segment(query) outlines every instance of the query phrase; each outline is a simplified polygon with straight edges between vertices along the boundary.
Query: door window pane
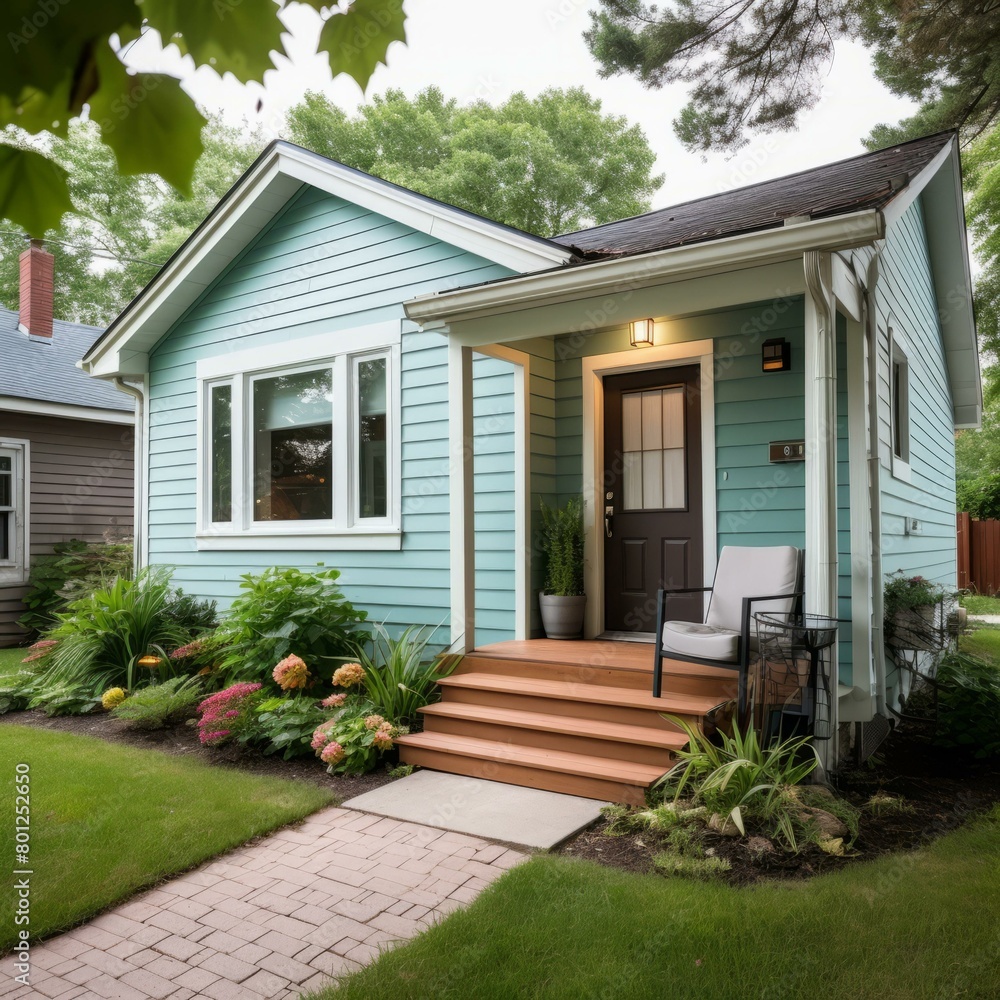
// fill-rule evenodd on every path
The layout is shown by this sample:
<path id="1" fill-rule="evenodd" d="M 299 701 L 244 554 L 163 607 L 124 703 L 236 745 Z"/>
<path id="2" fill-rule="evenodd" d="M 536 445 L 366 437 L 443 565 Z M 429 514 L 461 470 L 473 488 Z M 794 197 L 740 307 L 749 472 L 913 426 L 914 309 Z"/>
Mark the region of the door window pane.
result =
<path id="1" fill-rule="evenodd" d="M 319 520 L 333 518 L 332 463 L 333 401 L 331 368 L 255 380 L 253 384 L 254 440 L 254 519 L 258 521 Z"/>
<path id="2" fill-rule="evenodd" d="M 224 523 L 232 521 L 232 385 L 218 385 L 211 388 L 211 464 L 211 488 L 212 522 Z"/>
<path id="3" fill-rule="evenodd" d="M 386 358 L 360 361 L 357 367 L 358 401 L 358 477 L 359 517 L 364 518 L 387 516 L 387 414 Z"/>
<path id="4" fill-rule="evenodd" d="M 622 394 L 623 461 L 623 501 L 625 510 L 682 509 L 686 504 L 684 401 L 684 386 Z"/>

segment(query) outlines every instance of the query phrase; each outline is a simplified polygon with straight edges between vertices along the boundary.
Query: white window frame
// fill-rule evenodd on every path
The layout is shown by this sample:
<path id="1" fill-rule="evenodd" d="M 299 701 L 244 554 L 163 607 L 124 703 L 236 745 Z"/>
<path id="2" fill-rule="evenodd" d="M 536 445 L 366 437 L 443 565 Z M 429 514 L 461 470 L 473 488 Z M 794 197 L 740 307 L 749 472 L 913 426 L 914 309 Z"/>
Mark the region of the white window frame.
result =
<path id="1" fill-rule="evenodd" d="M 911 479 L 910 450 L 911 434 L 910 377 L 909 349 L 905 339 L 891 326 L 889 332 L 889 408 L 891 473 L 894 478 L 909 483 Z M 898 366 L 900 372 L 899 387 L 897 390 L 896 371 Z M 900 453 L 896 451 L 897 429 L 900 442 Z"/>
<path id="2" fill-rule="evenodd" d="M 398 550 L 401 546 L 401 432 L 400 409 L 401 321 L 393 321 L 241 351 L 199 361 L 196 367 L 198 390 L 197 421 L 197 518 L 196 541 L 199 550 Z M 328 520 L 254 521 L 253 516 L 253 474 L 252 383 L 256 379 L 311 370 L 329 365 L 333 381 L 333 517 Z M 357 441 L 359 397 L 356 380 L 357 362 L 385 357 L 387 365 L 387 517 L 362 519 L 358 513 Z M 211 389 L 224 383 L 232 385 L 232 521 L 221 523 L 211 521 Z"/>
<path id="3" fill-rule="evenodd" d="M 26 582 L 29 570 L 30 534 L 30 444 L 28 440 L 0 438 L 0 455 L 12 457 L 13 517 L 11 547 L 13 558 L 0 561 L 0 585 L 19 585 Z"/>

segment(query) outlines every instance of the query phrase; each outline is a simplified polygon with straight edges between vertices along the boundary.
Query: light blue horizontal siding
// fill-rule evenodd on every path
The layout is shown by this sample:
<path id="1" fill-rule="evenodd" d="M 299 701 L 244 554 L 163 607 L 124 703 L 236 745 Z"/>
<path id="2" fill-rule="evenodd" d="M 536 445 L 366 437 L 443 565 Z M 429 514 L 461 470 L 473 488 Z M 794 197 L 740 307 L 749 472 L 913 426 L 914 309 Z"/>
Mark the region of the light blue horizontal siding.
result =
<path id="1" fill-rule="evenodd" d="M 199 552 L 195 549 L 196 362 L 238 350 L 276 345 L 295 337 L 328 335 L 332 354 L 350 348 L 350 330 L 374 322 L 403 319 L 402 302 L 418 294 L 510 275 L 508 269 L 322 192 L 307 188 L 246 248 L 157 345 L 150 358 L 150 460 L 149 555 L 151 563 L 175 566 L 175 582 L 189 593 L 216 599 L 225 608 L 238 593 L 239 576 L 275 565 L 305 568 L 321 564 L 341 569 L 345 594 L 375 620 L 443 626 L 438 638 L 445 642 L 450 623 L 449 528 L 448 371 L 446 341 L 439 333 L 404 332 L 401 363 L 402 549 L 388 552 L 337 551 Z M 493 495 L 506 463 L 511 466 L 512 422 L 501 432 L 491 432 L 478 441 L 492 466 L 484 469 L 482 559 L 482 619 L 494 636 L 513 636 L 513 531 L 512 482 L 500 502 Z M 505 373 L 476 365 L 476 404 L 511 408 L 511 385 L 502 385 Z"/>

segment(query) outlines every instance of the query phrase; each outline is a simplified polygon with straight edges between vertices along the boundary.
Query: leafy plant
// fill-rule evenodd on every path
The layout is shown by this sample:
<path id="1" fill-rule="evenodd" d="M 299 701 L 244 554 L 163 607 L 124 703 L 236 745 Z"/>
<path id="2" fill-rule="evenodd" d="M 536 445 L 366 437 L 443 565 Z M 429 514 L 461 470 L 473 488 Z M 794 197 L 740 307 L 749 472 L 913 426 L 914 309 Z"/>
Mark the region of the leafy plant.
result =
<path id="1" fill-rule="evenodd" d="M 57 624 L 57 614 L 65 610 L 70 600 L 91 592 L 115 577 L 130 577 L 132 572 L 133 549 L 131 543 L 86 543 L 78 538 L 54 544 L 52 555 L 36 557 L 32 559 L 27 591 L 23 599 L 26 610 L 17 623 L 31 634 L 39 634 Z"/>
<path id="2" fill-rule="evenodd" d="M 931 607 L 945 599 L 950 594 L 943 587 L 919 575 L 910 577 L 905 576 L 901 570 L 887 575 L 887 581 L 884 588 L 884 615 L 887 620 L 902 611 Z"/>
<path id="3" fill-rule="evenodd" d="M 118 577 L 108 585 L 71 602 L 66 611 L 58 616 L 59 624 L 47 634 L 48 641 L 55 643 L 45 660 L 44 687 L 59 682 L 84 684 L 97 695 L 113 685 L 134 690 L 147 679 L 137 670 L 137 660 L 147 654 L 156 653 L 166 661 L 164 647 L 173 648 L 190 638 L 182 628 L 165 614 L 171 593 L 169 570 L 158 568 L 143 570 L 132 580 Z"/>
<path id="4" fill-rule="evenodd" d="M 161 684 L 140 689 L 112 709 L 112 714 L 140 729 L 161 729 L 168 723 L 190 716 L 203 694 L 201 679 L 197 677 L 181 677 L 173 677 Z"/>
<path id="5" fill-rule="evenodd" d="M 315 675 L 319 671 L 318 662 L 327 661 L 328 675 L 336 662 L 355 657 L 363 637 L 356 627 L 367 618 L 366 612 L 354 608 L 337 585 L 340 574 L 336 569 L 305 571 L 272 567 L 257 576 L 249 574 L 242 577 L 241 592 L 212 638 L 223 647 L 218 668 L 227 684 L 240 679 L 269 683 L 276 664 L 290 654 L 302 655 Z"/>
<path id="6" fill-rule="evenodd" d="M 1000 756 L 1000 668 L 998 664 L 967 653 L 950 653 L 941 659 L 937 675 L 937 741 L 941 746 L 962 748 L 981 758 Z"/>
<path id="7" fill-rule="evenodd" d="M 369 772 L 375 767 L 380 756 L 393 748 L 395 739 L 409 730 L 404 727 L 397 726 L 376 713 L 357 714 L 357 709 L 344 707 L 334 718 L 318 727 L 314 733 L 311 745 L 322 761 L 327 764 L 329 773 L 358 774 Z"/>
<path id="8" fill-rule="evenodd" d="M 313 753 L 311 742 L 317 727 L 329 718 L 329 713 L 313 700 L 300 696 L 270 698 L 256 704 L 256 736 L 261 742 L 266 741 L 262 752 L 269 754 L 282 751 L 284 760 Z"/>
<path id="9" fill-rule="evenodd" d="M 547 593 L 559 596 L 578 596 L 583 594 L 583 563 L 584 543 L 582 499 L 576 498 L 570 500 L 561 508 L 552 508 L 542 500 L 540 506 L 542 525 L 540 546 L 547 556 L 545 587 Z"/>
<path id="10" fill-rule="evenodd" d="M 49 717 L 64 715 L 81 715 L 92 711 L 100 702 L 100 698 L 94 694 L 92 687 L 85 682 L 78 681 L 58 680 L 44 684 L 40 684 L 27 704 L 28 709 L 42 708 Z"/>
<path id="11" fill-rule="evenodd" d="M 429 660 L 425 655 L 432 631 L 411 625 L 397 638 L 393 639 L 382 624 L 375 623 L 372 628 L 371 647 L 359 650 L 358 657 L 365 671 L 363 684 L 368 696 L 380 714 L 403 723 L 410 723 L 416 719 L 418 710 L 438 697 L 437 681 L 453 671 L 458 662 L 459 657 L 440 657 Z"/>
<path id="12" fill-rule="evenodd" d="M 734 724 L 732 737 L 720 731 L 718 746 L 684 719 L 667 717 L 688 736 L 688 746 L 677 752 L 678 762 L 659 782 L 673 788 L 675 801 L 681 799 L 687 790 L 693 799 L 734 824 L 741 834 L 745 834 L 744 810 L 750 810 L 773 829 L 772 835 L 784 840 L 792 850 L 798 850 L 794 816 L 795 806 L 783 794 L 788 787 L 800 784 L 819 764 L 810 737 L 796 737 L 768 746 L 762 746 L 752 728 L 744 735 Z"/>
<path id="13" fill-rule="evenodd" d="M 164 615 L 189 635 L 197 635 L 217 628 L 218 620 L 216 601 L 207 599 L 201 600 L 177 588 L 171 595 L 164 609 Z"/>

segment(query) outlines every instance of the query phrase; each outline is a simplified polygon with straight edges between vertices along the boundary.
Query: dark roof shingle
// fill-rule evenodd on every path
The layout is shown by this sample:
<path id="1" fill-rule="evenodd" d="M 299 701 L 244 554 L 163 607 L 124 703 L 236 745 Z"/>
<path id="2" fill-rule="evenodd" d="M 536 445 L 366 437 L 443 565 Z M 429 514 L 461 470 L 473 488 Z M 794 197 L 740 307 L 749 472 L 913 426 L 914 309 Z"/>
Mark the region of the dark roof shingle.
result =
<path id="1" fill-rule="evenodd" d="M 89 376 L 75 366 L 101 332 L 100 328 L 58 320 L 54 320 L 52 341 L 29 337 L 18 328 L 19 313 L 0 308 L 0 395 L 40 402 L 49 402 L 130 412 L 134 410 L 134 400 L 109 382 Z"/>
<path id="2" fill-rule="evenodd" d="M 953 131 L 939 133 L 776 179 L 706 197 L 642 215 L 555 237 L 555 241 L 580 253 L 583 257 L 626 256 L 781 226 L 788 217 L 803 216 L 819 218 L 886 206 L 954 137 Z"/>

